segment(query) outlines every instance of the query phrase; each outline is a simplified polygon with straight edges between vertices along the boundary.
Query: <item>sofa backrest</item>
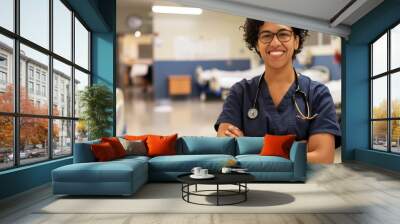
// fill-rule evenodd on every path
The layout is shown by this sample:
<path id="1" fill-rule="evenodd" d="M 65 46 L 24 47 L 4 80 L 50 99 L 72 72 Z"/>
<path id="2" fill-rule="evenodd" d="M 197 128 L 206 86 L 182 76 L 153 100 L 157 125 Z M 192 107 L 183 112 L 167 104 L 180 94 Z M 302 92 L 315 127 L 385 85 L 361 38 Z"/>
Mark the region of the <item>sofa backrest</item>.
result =
<path id="1" fill-rule="evenodd" d="M 100 140 L 94 140 L 92 141 L 88 141 L 79 143 L 75 143 L 74 151 L 73 156 L 73 163 L 77 163 L 94 162 L 96 161 L 94 155 L 91 150 L 91 145 L 100 143 Z"/>
<path id="2" fill-rule="evenodd" d="M 178 139 L 177 144 L 177 154 L 187 154 L 191 155 L 198 154 L 220 154 L 235 155 L 235 139 L 230 137 L 215 137 L 193 136 L 183 136 Z"/>
<path id="3" fill-rule="evenodd" d="M 258 154 L 260 153 L 263 146 L 264 140 L 264 138 L 262 137 L 240 137 L 236 138 L 236 155 L 251 154 Z"/>

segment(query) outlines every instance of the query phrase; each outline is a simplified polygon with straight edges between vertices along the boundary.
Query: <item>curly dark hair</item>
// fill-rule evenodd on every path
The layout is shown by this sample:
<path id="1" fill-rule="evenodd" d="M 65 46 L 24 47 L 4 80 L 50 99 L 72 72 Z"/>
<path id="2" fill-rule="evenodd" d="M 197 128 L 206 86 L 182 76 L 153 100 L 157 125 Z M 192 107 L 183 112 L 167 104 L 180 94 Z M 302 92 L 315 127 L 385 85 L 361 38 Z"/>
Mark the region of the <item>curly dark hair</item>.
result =
<path id="1" fill-rule="evenodd" d="M 244 32 L 243 37 L 249 50 L 253 51 L 254 50 L 261 58 L 261 56 L 260 52 L 256 49 L 257 44 L 259 31 L 260 27 L 264 24 L 264 21 L 261 21 L 253 19 L 247 18 L 244 24 L 245 25 L 240 26 L 240 28 L 244 30 Z M 300 53 L 303 47 L 303 44 L 305 40 L 308 35 L 308 30 L 292 27 L 294 34 L 298 36 L 299 38 L 299 46 L 297 50 L 295 50 L 292 58 L 295 59 L 295 56 L 299 53 Z"/>

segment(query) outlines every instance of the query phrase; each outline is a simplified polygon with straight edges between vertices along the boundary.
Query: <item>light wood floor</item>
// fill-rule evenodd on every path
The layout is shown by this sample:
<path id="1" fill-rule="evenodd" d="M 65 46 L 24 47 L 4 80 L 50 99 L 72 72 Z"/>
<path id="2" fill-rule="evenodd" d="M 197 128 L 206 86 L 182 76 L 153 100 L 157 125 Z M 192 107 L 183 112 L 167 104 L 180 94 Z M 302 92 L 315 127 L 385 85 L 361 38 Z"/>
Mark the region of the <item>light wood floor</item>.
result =
<path id="1" fill-rule="evenodd" d="M 363 223 L 396 224 L 400 223 L 400 174 L 394 173 L 357 163 L 348 163 L 344 164 L 324 165 L 314 165 L 309 172 L 308 183 L 317 183 L 347 201 L 360 201 L 367 205 L 359 213 L 351 214 L 38 214 L 33 212 L 53 201 L 56 197 L 51 194 L 50 186 L 46 185 L 2 201 L 0 205 L 0 223 L 27 223 L 31 224 L 70 223 L 82 223 L 87 224 L 91 223 L 124 224 L 132 223 L 145 224 L 176 224 L 183 223 L 214 224 L 227 223 L 231 224 L 244 223 L 248 224 L 269 223 L 303 223 L 307 224 L 318 223 Z"/>

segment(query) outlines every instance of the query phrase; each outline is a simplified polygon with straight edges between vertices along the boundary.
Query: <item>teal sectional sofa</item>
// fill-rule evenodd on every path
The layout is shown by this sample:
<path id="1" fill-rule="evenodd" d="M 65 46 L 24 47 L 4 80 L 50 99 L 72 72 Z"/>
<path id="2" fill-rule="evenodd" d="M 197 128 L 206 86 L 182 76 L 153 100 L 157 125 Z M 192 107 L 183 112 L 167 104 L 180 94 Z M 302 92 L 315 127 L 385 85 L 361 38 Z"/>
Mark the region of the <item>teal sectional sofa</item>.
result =
<path id="1" fill-rule="evenodd" d="M 52 170 L 52 185 L 54 194 L 81 195 L 132 195 L 142 186 L 148 182 L 176 181 L 176 177 L 181 174 L 190 172 L 192 168 L 198 166 L 209 169 L 210 172 L 218 172 L 226 165 L 228 160 L 236 160 L 241 168 L 246 168 L 260 182 L 306 182 L 306 144 L 301 142 L 294 142 L 290 152 L 290 159 L 272 156 L 258 156 L 263 144 L 263 137 L 247 137 L 233 138 L 185 136 L 178 138 L 176 146 L 177 155 L 152 157 L 142 156 L 128 156 L 121 159 L 105 162 L 96 162 L 89 146 L 100 141 L 93 141 L 75 144 L 74 163 Z"/>

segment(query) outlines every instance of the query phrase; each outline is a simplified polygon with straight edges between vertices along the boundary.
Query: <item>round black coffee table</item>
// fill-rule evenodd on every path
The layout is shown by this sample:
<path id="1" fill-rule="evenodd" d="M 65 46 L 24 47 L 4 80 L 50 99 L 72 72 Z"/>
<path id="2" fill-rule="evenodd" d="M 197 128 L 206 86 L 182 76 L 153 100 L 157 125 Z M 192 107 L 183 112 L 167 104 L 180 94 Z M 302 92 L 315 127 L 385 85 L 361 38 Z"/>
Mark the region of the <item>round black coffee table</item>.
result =
<path id="1" fill-rule="evenodd" d="M 247 200 L 247 193 L 249 190 L 246 184 L 255 180 L 255 178 L 253 175 L 246 173 L 231 173 L 225 174 L 219 173 L 213 174 L 215 177 L 211 179 L 194 179 L 190 177 L 191 173 L 187 174 L 178 175 L 177 180 L 182 183 L 182 199 L 187 202 L 190 203 L 202 205 L 217 205 L 217 206 L 238 204 Z M 190 200 L 190 196 L 216 197 L 216 204 L 209 204 L 197 203 Z M 241 196 L 239 200 L 229 203 L 221 203 L 221 197 L 231 197 L 234 196 Z M 196 185 L 216 185 L 216 190 L 198 190 Z M 220 189 L 220 185 L 234 185 L 238 186 L 238 190 L 228 190 Z M 194 191 L 190 191 L 190 186 L 194 186 L 192 185 L 196 186 Z M 210 192 L 215 192 L 215 194 L 205 194 Z"/>

